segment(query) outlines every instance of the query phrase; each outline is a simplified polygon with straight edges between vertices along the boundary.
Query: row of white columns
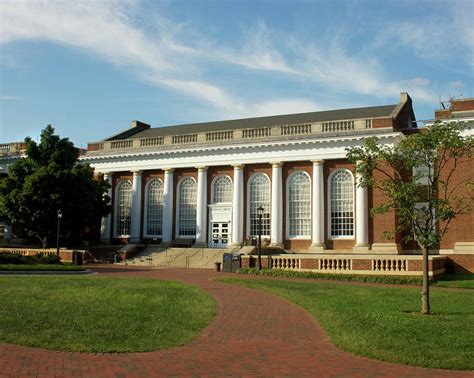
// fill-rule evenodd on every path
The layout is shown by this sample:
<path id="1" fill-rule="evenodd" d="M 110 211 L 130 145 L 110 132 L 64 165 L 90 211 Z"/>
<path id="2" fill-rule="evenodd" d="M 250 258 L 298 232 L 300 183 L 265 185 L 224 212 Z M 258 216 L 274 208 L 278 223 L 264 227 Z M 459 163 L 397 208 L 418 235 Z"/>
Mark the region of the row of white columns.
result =
<path id="1" fill-rule="evenodd" d="M 311 247 L 313 250 L 324 249 L 325 222 L 324 217 L 324 160 L 314 160 L 313 164 L 312 187 L 312 243 Z M 283 242 L 282 221 L 283 217 L 282 200 L 282 162 L 273 162 L 272 164 L 270 238 L 272 245 L 281 246 Z M 234 166 L 232 215 L 232 244 L 237 245 L 243 243 L 244 185 L 244 165 L 238 164 Z M 196 244 L 202 246 L 206 245 L 207 233 L 207 167 L 198 167 L 196 223 Z M 364 250 L 368 248 L 368 208 L 367 189 L 357 185 L 355 198 L 356 208 L 356 249 Z M 173 169 L 164 169 L 163 212 L 163 234 L 162 239 L 165 244 L 172 241 L 173 198 L 174 194 L 173 181 Z M 142 176 L 142 171 L 133 171 L 132 196 L 131 232 L 130 238 L 133 243 L 140 240 Z M 111 219 L 110 215 L 102 220 L 101 234 L 103 240 L 110 240 L 111 230 Z M 112 176 L 104 173 L 104 179 L 112 185 Z M 107 194 L 111 197 L 111 188 Z M 358 183 L 360 178 L 356 177 Z"/>

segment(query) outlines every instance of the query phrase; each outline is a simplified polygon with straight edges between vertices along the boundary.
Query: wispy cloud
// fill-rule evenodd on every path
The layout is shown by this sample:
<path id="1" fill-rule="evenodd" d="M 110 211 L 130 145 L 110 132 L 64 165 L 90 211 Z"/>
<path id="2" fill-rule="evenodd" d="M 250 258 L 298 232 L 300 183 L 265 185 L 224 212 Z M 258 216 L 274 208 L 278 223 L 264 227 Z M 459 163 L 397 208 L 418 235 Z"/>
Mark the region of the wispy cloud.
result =
<path id="1" fill-rule="evenodd" d="M 15 96 L 0 96 L 0 101 L 21 101 L 22 99 L 21 97 Z"/>

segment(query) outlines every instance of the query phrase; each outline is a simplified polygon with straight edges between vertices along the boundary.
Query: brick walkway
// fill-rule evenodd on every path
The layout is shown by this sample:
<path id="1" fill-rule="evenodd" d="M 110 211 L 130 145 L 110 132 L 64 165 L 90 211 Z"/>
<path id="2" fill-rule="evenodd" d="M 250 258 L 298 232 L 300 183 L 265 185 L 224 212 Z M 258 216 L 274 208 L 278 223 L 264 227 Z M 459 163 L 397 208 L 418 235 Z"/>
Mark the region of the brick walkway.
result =
<path id="1" fill-rule="evenodd" d="M 213 276 L 225 274 L 202 270 L 181 269 L 153 270 L 112 266 L 93 269 L 108 275 L 135 276 L 175 280 L 197 285 L 213 295 L 220 308 L 214 320 L 196 340 L 184 346 L 163 351 L 143 353 L 111 354 L 70 353 L 0 344 L 0 376 L 83 376 L 87 377 L 200 376 L 368 376 L 415 376 L 435 377 L 440 376 L 473 377 L 472 373 L 419 368 L 381 362 L 354 355 L 340 350 L 333 346 L 321 329 L 305 311 L 275 296 L 244 288 L 231 286 L 210 280 Z"/>

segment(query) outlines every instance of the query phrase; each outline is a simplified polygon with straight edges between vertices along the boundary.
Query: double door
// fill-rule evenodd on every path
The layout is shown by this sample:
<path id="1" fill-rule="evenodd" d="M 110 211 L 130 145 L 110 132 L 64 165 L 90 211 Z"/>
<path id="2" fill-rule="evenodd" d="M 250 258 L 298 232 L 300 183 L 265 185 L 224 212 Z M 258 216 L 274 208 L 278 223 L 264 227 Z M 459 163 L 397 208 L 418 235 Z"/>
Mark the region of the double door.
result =
<path id="1" fill-rule="evenodd" d="M 229 222 L 212 222 L 211 241 L 212 247 L 217 248 L 226 248 L 230 242 L 229 237 L 230 237 L 229 230 Z"/>

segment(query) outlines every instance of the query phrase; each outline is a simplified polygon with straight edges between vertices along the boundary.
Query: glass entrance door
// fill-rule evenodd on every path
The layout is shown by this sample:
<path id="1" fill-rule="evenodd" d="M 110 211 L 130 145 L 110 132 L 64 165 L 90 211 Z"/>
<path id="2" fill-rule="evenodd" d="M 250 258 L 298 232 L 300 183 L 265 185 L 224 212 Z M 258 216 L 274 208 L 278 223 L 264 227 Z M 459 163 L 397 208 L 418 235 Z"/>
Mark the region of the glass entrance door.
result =
<path id="1" fill-rule="evenodd" d="M 225 248 L 228 246 L 229 242 L 229 223 L 227 222 L 213 222 L 212 225 L 212 246 L 215 248 Z"/>

